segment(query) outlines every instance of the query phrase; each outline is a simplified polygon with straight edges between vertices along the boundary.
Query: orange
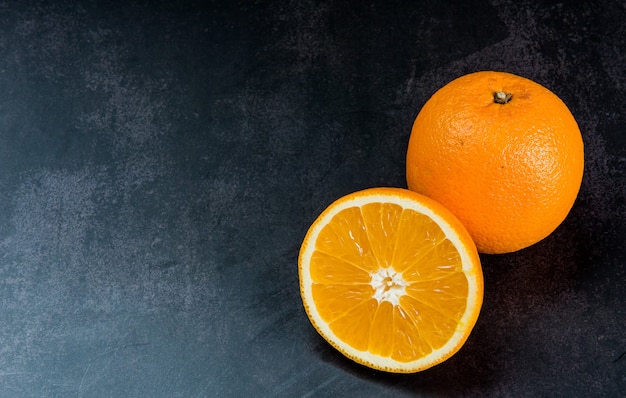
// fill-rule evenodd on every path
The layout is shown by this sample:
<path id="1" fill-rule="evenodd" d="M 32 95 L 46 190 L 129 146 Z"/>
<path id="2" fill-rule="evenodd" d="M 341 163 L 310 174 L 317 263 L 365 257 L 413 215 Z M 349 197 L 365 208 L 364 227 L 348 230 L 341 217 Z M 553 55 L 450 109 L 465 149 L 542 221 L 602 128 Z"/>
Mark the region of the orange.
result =
<path id="1" fill-rule="evenodd" d="M 386 372 L 408 373 L 422 370 L 444 361 L 458 351 L 467 339 L 478 317 L 483 297 L 483 277 L 477 250 L 469 234 L 455 216 L 432 199 L 403 188 L 372 188 L 344 196 L 327 207 L 309 229 L 302 244 L 299 256 L 299 271 L 301 295 L 306 312 L 315 329 L 333 346 L 347 357 L 361 364 Z"/>
<path id="2" fill-rule="evenodd" d="M 459 77 L 438 90 L 425 104 L 415 119 L 410 136 L 406 160 L 406 173 L 408 188 L 432 198 L 444 205 L 458 217 L 472 236 L 479 251 L 485 253 L 503 253 L 516 251 L 534 244 L 551 234 L 564 220 L 575 202 L 582 180 L 584 164 L 584 151 L 582 137 L 576 121 L 563 101 L 546 88 L 526 78 L 503 72 L 483 71 Z"/>

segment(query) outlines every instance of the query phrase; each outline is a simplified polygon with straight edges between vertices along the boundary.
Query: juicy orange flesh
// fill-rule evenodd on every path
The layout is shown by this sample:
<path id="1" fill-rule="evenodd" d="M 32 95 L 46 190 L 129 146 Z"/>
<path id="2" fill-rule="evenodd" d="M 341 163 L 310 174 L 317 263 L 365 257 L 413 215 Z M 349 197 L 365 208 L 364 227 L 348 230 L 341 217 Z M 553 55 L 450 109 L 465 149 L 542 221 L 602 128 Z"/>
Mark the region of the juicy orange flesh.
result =
<path id="1" fill-rule="evenodd" d="M 319 314 L 339 339 L 357 349 L 398 361 L 409 362 L 423 357 L 446 343 L 453 335 L 465 310 L 468 291 L 468 282 L 463 272 L 459 253 L 438 225 L 427 216 L 392 203 L 373 203 L 358 207 L 343 209 L 321 230 L 310 263 L 313 297 Z M 396 303 L 386 299 L 376 299 L 371 276 L 385 267 L 398 273 L 406 284 Z"/>

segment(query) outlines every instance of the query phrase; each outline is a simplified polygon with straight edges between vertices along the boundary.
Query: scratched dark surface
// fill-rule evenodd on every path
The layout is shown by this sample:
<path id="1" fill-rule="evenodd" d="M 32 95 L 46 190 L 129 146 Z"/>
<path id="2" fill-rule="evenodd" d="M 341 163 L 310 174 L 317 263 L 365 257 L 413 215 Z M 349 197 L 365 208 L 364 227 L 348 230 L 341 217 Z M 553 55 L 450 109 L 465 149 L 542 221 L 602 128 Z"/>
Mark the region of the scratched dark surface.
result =
<path id="1" fill-rule="evenodd" d="M 28 1 L 0 1 L 0 397 L 371 397 L 626 396 L 626 5 L 625 1 L 560 2 L 520 0 L 464 1 L 247 1 L 172 2 Z M 306 317 L 299 296 L 296 255 L 307 228 L 324 207 L 347 192 L 379 185 L 404 187 L 404 158 L 411 124 L 421 106 L 437 88 L 463 74 L 488 68 L 520 74 L 547 86 L 566 102 L 581 126 L 587 163 L 580 195 L 568 218 L 554 234 L 532 247 L 513 254 L 481 257 L 485 276 L 485 301 L 480 319 L 466 345 L 451 360 L 416 375 L 391 375 L 366 369 L 345 359 L 318 336 Z"/>

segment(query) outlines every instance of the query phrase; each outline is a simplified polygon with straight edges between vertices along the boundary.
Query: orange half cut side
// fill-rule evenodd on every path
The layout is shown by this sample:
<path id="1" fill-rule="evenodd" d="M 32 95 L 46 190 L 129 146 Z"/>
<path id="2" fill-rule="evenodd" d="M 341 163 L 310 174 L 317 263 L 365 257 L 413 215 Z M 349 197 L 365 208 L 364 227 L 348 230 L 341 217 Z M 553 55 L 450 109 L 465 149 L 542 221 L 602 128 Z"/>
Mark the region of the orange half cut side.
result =
<path id="1" fill-rule="evenodd" d="M 478 318 L 483 296 L 483 277 L 477 250 L 467 231 L 454 215 L 438 203 L 420 194 L 402 188 L 372 188 L 347 195 L 331 204 L 310 227 L 301 246 L 298 262 L 301 294 L 306 313 L 316 330 L 333 346 L 347 357 L 368 367 L 389 372 L 410 373 L 426 369 L 444 361 L 458 351 L 467 339 Z"/>

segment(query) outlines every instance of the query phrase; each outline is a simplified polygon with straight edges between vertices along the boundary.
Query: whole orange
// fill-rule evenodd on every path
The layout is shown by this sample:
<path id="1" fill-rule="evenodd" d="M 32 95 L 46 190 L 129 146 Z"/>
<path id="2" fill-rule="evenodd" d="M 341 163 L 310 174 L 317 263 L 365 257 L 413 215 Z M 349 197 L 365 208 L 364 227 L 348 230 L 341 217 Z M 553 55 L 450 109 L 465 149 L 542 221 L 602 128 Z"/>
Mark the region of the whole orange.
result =
<path id="1" fill-rule="evenodd" d="M 409 141 L 406 162 L 407 182 L 410 189 L 430 197 L 444 205 L 460 219 L 474 240 L 479 251 L 483 253 L 503 253 L 516 251 L 538 242 L 553 232 L 564 220 L 572 207 L 580 189 L 584 166 L 584 147 L 578 124 L 562 100 L 542 85 L 514 74 L 490 71 L 482 71 L 459 77 L 438 90 L 425 104 L 415 119 Z"/>

